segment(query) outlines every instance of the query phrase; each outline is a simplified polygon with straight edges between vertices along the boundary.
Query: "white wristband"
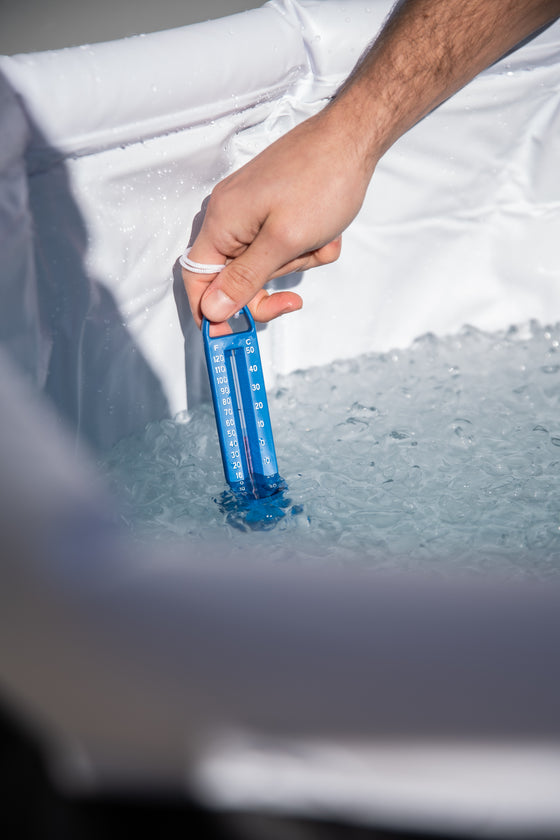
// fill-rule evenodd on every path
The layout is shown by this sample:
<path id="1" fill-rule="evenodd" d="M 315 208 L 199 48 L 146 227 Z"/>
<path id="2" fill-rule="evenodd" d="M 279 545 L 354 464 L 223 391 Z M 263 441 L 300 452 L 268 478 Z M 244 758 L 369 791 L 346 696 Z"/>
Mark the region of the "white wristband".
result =
<path id="1" fill-rule="evenodd" d="M 225 266 L 225 264 L 209 264 L 199 263 L 189 259 L 188 255 L 191 249 L 189 246 L 184 252 L 179 259 L 179 262 L 182 267 L 191 272 L 199 274 L 214 274 L 220 272 Z"/>

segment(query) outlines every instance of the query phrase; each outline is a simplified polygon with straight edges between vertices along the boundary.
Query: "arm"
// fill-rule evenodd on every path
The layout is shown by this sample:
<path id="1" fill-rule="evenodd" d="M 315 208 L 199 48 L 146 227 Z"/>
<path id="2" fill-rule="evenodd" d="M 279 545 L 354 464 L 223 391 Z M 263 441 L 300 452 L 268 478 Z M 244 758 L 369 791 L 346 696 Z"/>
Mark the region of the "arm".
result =
<path id="1" fill-rule="evenodd" d="M 329 105 L 318 114 L 300 124 L 222 182 L 213 191 L 202 227 L 192 249 L 192 259 L 210 264 L 233 260 L 218 276 L 200 276 L 184 271 L 184 279 L 193 315 L 199 324 L 203 314 L 212 321 L 223 321 L 248 302 L 256 319 L 263 322 L 302 306 L 300 295 L 290 292 L 269 293 L 263 288 L 268 280 L 292 271 L 305 269 L 336 260 L 340 252 L 340 236 L 358 212 L 379 159 L 396 140 L 435 107 L 471 80 L 475 75 L 522 40 L 560 15 L 560 0 L 399 0 L 380 34 Z"/>

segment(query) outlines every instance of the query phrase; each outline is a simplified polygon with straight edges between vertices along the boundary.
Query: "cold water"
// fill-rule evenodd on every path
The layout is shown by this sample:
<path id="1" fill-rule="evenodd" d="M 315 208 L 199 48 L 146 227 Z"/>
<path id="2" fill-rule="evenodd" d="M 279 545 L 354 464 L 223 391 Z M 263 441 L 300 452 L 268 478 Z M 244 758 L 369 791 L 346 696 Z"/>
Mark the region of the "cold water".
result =
<path id="1" fill-rule="evenodd" d="M 512 577 L 547 577 L 560 573 L 560 325 L 544 328 L 534 322 L 491 335 L 468 326 L 452 337 L 422 336 L 408 349 L 364 356 L 280 377 L 268 396 L 280 471 L 289 488 L 278 501 L 274 526 L 253 530 L 227 494 L 211 405 L 205 405 L 184 416 L 150 425 L 143 435 L 119 442 L 102 464 L 122 505 L 119 516 L 139 539 L 180 540 L 189 556 L 203 556 L 213 545 L 232 557 L 262 549 L 263 562 L 340 563 L 385 568 L 490 571 Z"/>

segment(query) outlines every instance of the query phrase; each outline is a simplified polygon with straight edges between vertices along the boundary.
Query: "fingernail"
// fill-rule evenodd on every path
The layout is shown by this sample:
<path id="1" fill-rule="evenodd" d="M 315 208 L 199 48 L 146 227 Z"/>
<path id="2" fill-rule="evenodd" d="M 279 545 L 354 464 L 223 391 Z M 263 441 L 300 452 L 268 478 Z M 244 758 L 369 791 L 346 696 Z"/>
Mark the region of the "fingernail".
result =
<path id="1" fill-rule="evenodd" d="M 221 322 L 226 320 L 236 312 L 238 308 L 233 300 L 220 289 L 208 291 L 202 300 L 201 304 L 202 312 L 208 320 L 215 322 Z"/>

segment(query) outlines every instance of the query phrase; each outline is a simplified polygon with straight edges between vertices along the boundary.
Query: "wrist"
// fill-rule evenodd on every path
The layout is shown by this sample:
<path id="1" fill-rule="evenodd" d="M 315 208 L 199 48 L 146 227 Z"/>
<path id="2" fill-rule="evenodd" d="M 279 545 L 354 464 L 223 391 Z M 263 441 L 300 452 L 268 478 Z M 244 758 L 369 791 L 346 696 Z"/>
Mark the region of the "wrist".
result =
<path id="1" fill-rule="evenodd" d="M 332 136 L 337 148 L 344 149 L 345 153 L 353 162 L 356 169 L 362 173 L 364 178 L 369 182 L 379 161 L 386 149 L 381 124 L 375 119 L 373 103 L 364 98 L 355 90 L 350 90 L 343 93 L 338 93 L 317 116 L 321 123 L 321 130 Z"/>

